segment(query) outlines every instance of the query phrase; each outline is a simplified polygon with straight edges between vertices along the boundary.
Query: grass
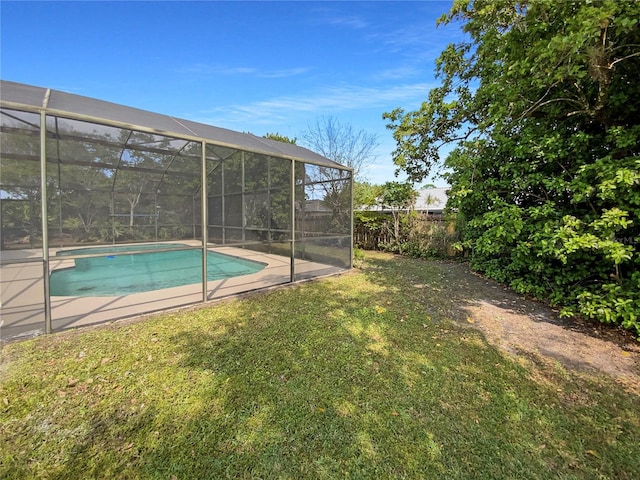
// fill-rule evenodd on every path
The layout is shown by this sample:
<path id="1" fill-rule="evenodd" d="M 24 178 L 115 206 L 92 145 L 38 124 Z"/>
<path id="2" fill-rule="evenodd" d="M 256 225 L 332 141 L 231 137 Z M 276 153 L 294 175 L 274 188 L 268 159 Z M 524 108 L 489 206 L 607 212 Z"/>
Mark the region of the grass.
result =
<path id="1" fill-rule="evenodd" d="M 448 264 L 404 259 L 382 254 L 367 254 L 365 269 L 337 277 L 215 304 L 206 308 L 154 316 L 142 322 L 121 322 L 99 328 L 62 333 L 3 346 L 0 401 L 0 478 L 236 478 L 329 479 L 335 478 L 560 479 L 597 478 L 640 479 L 640 398 L 624 391 L 609 378 L 568 372 L 559 365 L 510 357 L 488 344 L 477 331 L 466 326 L 460 304 L 473 301 L 470 295 L 454 296 L 446 283 Z"/>

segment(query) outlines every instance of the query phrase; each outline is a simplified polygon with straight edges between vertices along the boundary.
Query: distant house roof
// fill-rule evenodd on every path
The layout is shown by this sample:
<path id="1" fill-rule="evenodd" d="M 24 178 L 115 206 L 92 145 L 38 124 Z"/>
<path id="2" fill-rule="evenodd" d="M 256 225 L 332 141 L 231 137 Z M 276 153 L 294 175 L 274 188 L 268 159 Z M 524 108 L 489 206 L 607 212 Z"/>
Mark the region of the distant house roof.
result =
<path id="1" fill-rule="evenodd" d="M 431 188 L 421 189 L 417 191 L 418 193 L 414 206 L 414 211 L 426 212 L 433 214 L 442 214 L 446 206 L 448 199 L 447 192 L 450 187 L 440 187 L 436 188 Z M 391 210 L 378 204 L 373 206 L 363 206 L 359 208 L 355 210 L 376 211 L 389 211 Z"/>
<path id="2" fill-rule="evenodd" d="M 439 188 L 430 188 L 418 190 L 418 196 L 415 203 L 414 209 L 417 211 L 427 211 L 431 213 L 442 213 L 448 201 L 447 191 L 450 187 L 441 187 Z"/>

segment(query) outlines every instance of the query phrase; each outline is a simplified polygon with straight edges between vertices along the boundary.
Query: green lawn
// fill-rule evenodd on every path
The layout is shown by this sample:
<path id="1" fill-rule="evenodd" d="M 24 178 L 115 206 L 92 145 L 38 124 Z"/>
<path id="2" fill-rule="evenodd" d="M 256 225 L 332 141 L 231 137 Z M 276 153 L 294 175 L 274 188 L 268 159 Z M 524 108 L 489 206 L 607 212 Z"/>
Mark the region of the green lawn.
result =
<path id="1" fill-rule="evenodd" d="M 337 277 L 218 303 L 204 309 L 157 315 L 146 320 L 52 335 L 3 346 L 0 399 L 0 478 L 92 478 L 237 479 L 278 478 L 299 479 L 354 478 L 619 479 L 640 479 L 640 398 L 626 392 L 609 378 L 572 373 L 553 363 L 521 361 L 492 347 L 466 322 L 457 297 L 450 294 L 445 281 L 448 263 L 404 259 L 381 254 L 367 254 L 366 268 Z"/>

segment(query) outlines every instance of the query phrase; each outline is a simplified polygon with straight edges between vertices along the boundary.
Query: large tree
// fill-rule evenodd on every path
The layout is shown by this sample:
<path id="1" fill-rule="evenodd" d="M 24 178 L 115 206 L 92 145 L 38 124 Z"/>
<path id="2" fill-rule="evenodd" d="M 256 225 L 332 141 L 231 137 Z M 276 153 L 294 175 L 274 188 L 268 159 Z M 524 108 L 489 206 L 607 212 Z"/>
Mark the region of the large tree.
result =
<path id="1" fill-rule="evenodd" d="M 440 147 L 448 143 L 456 146 L 444 162 L 449 174 L 451 204 L 464 221 L 463 242 L 476 269 L 523 292 L 563 306 L 565 315 L 577 313 L 606 322 L 619 323 L 640 333 L 640 81 L 640 2 L 625 1 L 469 0 L 454 2 L 451 12 L 440 20 L 441 25 L 459 21 L 470 40 L 448 46 L 437 60 L 437 74 L 441 82 L 419 109 L 410 113 L 398 109 L 385 114 L 397 142 L 394 161 L 414 180 L 424 179 L 439 162 Z"/>
<path id="2" fill-rule="evenodd" d="M 354 179 L 363 182 L 364 170 L 374 159 L 375 148 L 380 144 L 376 134 L 369 133 L 364 130 L 355 130 L 351 124 L 341 122 L 333 116 L 326 116 L 318 119 L 301 134 L 301 143 L 324 156 L 342 165 L 353 169 Z"/>
<path id="3" fill-rule="evenodd" d="M 400 241 L 400 225 L 403 212 L 406 214 L 414 206 L 417 194 L 410 183 L 402 183 L 395 181 L 388 181 L 382 187 L 381 206 L 391 212 L 394 226 L 393 231 L 393 235 L 394 243 L 398 244 Z"/>
<path id="4" fill-rule="evenodd" d="M 363 130 L 355 130 L 353 126 L 347 123 L 343 123 L 333 116 L 325 116 L 318 119 L 301 134 L 301 143 L 307 147 L 336 162 L 353 170 L 354 189 L 353 204 L 357 207 L 367 203 L 366 193 L 368 189 L 365 179 L 365 171 L 375 158 L 375 150 L 379 144 L 378 136 Z M 312 180 L 318 182 L 323 182 L 325 193 L 325 203 L 330 202 L 332 210 L 338 210 L 343 211 L 346 205 L 350 203 L 351 191 L 343 189 L 348 183 L 334 181 L 345 177 L 345 172 L 330 168 L 320 168 Z"/>

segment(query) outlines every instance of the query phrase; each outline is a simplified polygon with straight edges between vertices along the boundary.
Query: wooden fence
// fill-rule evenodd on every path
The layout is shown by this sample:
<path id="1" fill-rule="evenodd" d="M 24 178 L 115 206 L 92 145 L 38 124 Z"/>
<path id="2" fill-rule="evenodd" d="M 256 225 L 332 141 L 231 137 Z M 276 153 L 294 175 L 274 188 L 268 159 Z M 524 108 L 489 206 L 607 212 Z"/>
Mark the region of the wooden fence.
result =
<path id="1" fill-rule="evenodd" d="M 400 238 L 395 239 L 393 233 L 393 219 L 389 216 L 377 216 L 375 220 L 371 219 L 363 221 L 356 217 L 354 224 L 354 245 L 358 248 L 369 250 L 395 250 L 402 246 L 402 248 L 410 248 L 415 252 L 423 252 L 428 255 L 447 256 L 454 256 L 451 246 L 458 238 L 453 223 L 440 216 L 429 216 L 421 214 L 414 214 L 404 218 L 400 225 Z"/>

